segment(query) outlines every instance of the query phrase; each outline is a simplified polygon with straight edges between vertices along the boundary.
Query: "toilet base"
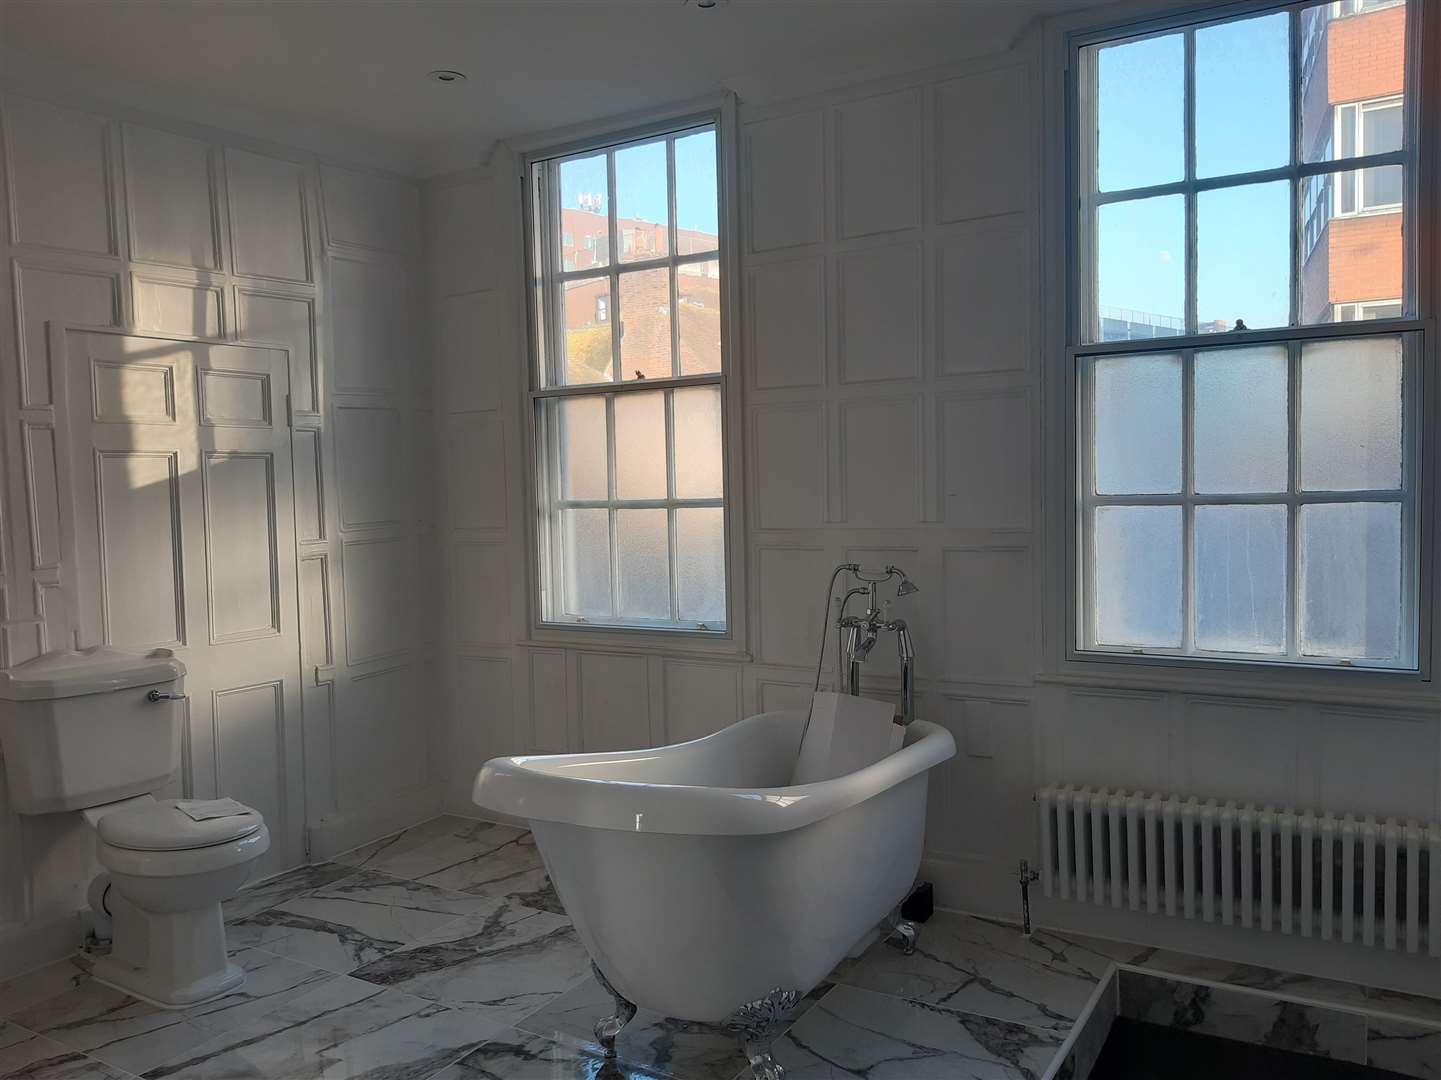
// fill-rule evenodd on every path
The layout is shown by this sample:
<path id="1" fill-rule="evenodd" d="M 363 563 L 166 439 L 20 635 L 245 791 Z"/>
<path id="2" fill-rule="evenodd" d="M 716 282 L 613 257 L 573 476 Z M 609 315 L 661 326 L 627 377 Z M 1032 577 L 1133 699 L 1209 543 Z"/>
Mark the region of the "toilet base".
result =
<path id="1" fill-rule="evenodd" d="M 155 979 L 148 971 L 133 966 L 112 956 L 94 957 L 91 975 L 95 980 L 154 1006 L 167 1009 L 184 1009 L 227 995 L 242 986 L 245 980 L 245 971 L 233 963 L 227 962 L 223 969 L 179 987 Z"/>

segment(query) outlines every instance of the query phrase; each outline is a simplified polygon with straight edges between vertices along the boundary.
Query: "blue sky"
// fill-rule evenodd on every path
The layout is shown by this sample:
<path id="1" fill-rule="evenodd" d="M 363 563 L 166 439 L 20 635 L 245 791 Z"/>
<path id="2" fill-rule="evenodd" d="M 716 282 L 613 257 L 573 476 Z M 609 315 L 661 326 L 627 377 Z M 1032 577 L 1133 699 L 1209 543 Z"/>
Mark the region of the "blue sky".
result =
<path id="1" fill-rule="evenodd" d="M 676 139 L 677 227 L 718 233 L 715 133 L 711 129 Z M 616 155 L 617 213 L 619 217 L 636 217 L 655 222 L 667 221 L 665 146 L 664 140 L 621 149 Z M 600 194 L 603 206 L 607 187 L 604 154 L 563 163 L 561 170 L 561 196 L 563 208 L 577 208 L 580 193 Z"/>
<path id="2" fill-rule="evenodd" d="M 1281 166 L 1289 161 L 1288 16 L 1282 12 L 1196 31 L 1196 145 L 1198 177 L 1207 177 Z M 1103 192 L 1177 181 L 1184 172 L 1183 37 L 1178 33 L 1099 50 L 1099 175 Z M 1198 203 L 1198 319 L 1244 320 L 1251 328 L 1285 324 L 1289 315 L 1289 193 L 1284 182 L 1201 194 Z M 1184 205 L 1180 195 L 1109 206 L 1102 213 L 1099 227 L 1101 304 L 1177 317 L 1184 316 Z"/>

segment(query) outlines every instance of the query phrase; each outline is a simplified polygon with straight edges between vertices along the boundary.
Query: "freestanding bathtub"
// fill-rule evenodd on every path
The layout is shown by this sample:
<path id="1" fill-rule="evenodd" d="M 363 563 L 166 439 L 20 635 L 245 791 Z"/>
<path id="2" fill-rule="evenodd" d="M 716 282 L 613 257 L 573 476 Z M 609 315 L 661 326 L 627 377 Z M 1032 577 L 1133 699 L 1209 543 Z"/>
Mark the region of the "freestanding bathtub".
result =
<path id="1" fill-rule="evenodd" d="M 787 787 L 798 752 L 806 710 L 783 710 L 752 716 L 705 738 L 643 751 L 497 758 L 484 765 L 472 792 L 477 805 L 529 821 L 553 884 L 603 980 L 617 997 L 669 1017 L 734 1025 L 737 1011 L 787 992 L 806 995 L 904 899 L 914 882 L 922 854 L 928 770 L 954 755 L 954 741 L 947 729 L 919 720 L 907 727 L 903 748 L 870 766 L 835 780 Z"/>

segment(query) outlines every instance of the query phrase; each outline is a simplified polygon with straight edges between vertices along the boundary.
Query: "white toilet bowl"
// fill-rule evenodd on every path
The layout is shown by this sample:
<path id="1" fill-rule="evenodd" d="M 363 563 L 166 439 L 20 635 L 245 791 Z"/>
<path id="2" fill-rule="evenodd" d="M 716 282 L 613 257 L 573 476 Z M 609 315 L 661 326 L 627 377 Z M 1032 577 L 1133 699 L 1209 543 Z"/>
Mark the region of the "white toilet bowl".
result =
<path id="1" fill-rule="evenodd" d="M 108 870 L 108 887 L 97 890 L 104 913 L 112 920 L 113 934 L 111 953 L 96 959 L 92 975 L 101 982 L 162 1007 L 183 1008 L 229 993 L 244 981 L 244 972 L 227 958 L 221 904 L 243 886 L 257 858 L 269 849 L 270 837 L 261 814 L 247 808 L 245 813 L 196 822 L 170 802 L 145 796 L 95 814 L 98 862 Z"/>

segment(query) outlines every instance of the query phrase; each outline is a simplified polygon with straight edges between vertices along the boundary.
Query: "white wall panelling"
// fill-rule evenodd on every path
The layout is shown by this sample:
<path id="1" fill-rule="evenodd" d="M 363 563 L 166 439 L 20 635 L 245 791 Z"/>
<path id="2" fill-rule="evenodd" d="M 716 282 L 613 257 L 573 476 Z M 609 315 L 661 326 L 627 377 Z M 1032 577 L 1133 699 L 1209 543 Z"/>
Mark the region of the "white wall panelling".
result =
<path id="1" fill-rule="evenodd" d="M 440 798 L 428 785 L 428 740 L 414 738 L 416 666 L 396 663 L 413 643 L 416 601 L 410 589 L 417 520 L 436 518 L 424 487 L 408 484 L 412 387 L 428 388 L 428 354 L 420 344 L 413 308 L 420 241 L 415 184 L 326 163 L 323 208 L 321 166 L 313 155 L 213 131 L 99 110 L 86 111 L 8 92 L 0 97 L 7 226 L 0 283 L 0 381 L 4 403 L 5 511 L 0 517 L 0 663 L 11 665 L 71 643 L 76 597 L 66 526 L 69 492 L 55 450 L 68 439 L 68 408 L 56 399 L 50 328 L 128 326 L 166 335 L 247 340 L 288 350 L 297 534 L 292 550 L 272 550 L 262 538 L 245 549 L 256 558 L 227 566 L 230 576 L 274 575 L 288 559 L 298 570 L 298 611 L 246 588 L 246 604 L 226 606 L 216 627 L 189 627 L 186 633 L 244 639 L 297 625 L 305 687 L 293 706 L 280 703 L 268 678 L 220 688 L 213 737 L 187 747 L 187 786 L 203 792 L 232 783 L 275 822 L 301 815 L 314 851 L 336 851 L 432 813 Z M 76 931 L 94 843 L 73 815 L 22 824 L 0 805 L 0 830 L 25 835 L 21 899 L 0 899 L 0 956 L 22 955 L 9 947 L 61 925 Z M 95 404 L 103 412 L 172 409 L 166 373 L 142 367 L 100 372 Z M 204 408 L 230 431 L 263 419 L 255 382 L 214 372 L 205 382 Z M 209 462 L 210 484 L 270 482 L 241 461 Z M 301 860 L 303 849 L 280 844 L 270 870 Z M 351 468 L 337 481 L 336 429 L 340 429 Z M 278 761 L 267 786 L 249 783 L 263 760 Z M 133 604 L 115 616 L 130 625 L 146 617 Z M 400 567 L 365 558 L 365 540 Z M 358 563 L 359 581 L 346 581 L 348 563 Z M 346 616 L 363 620 L 353 641 Z M 231 532 L 264 521 L 223 524 Z"/>

